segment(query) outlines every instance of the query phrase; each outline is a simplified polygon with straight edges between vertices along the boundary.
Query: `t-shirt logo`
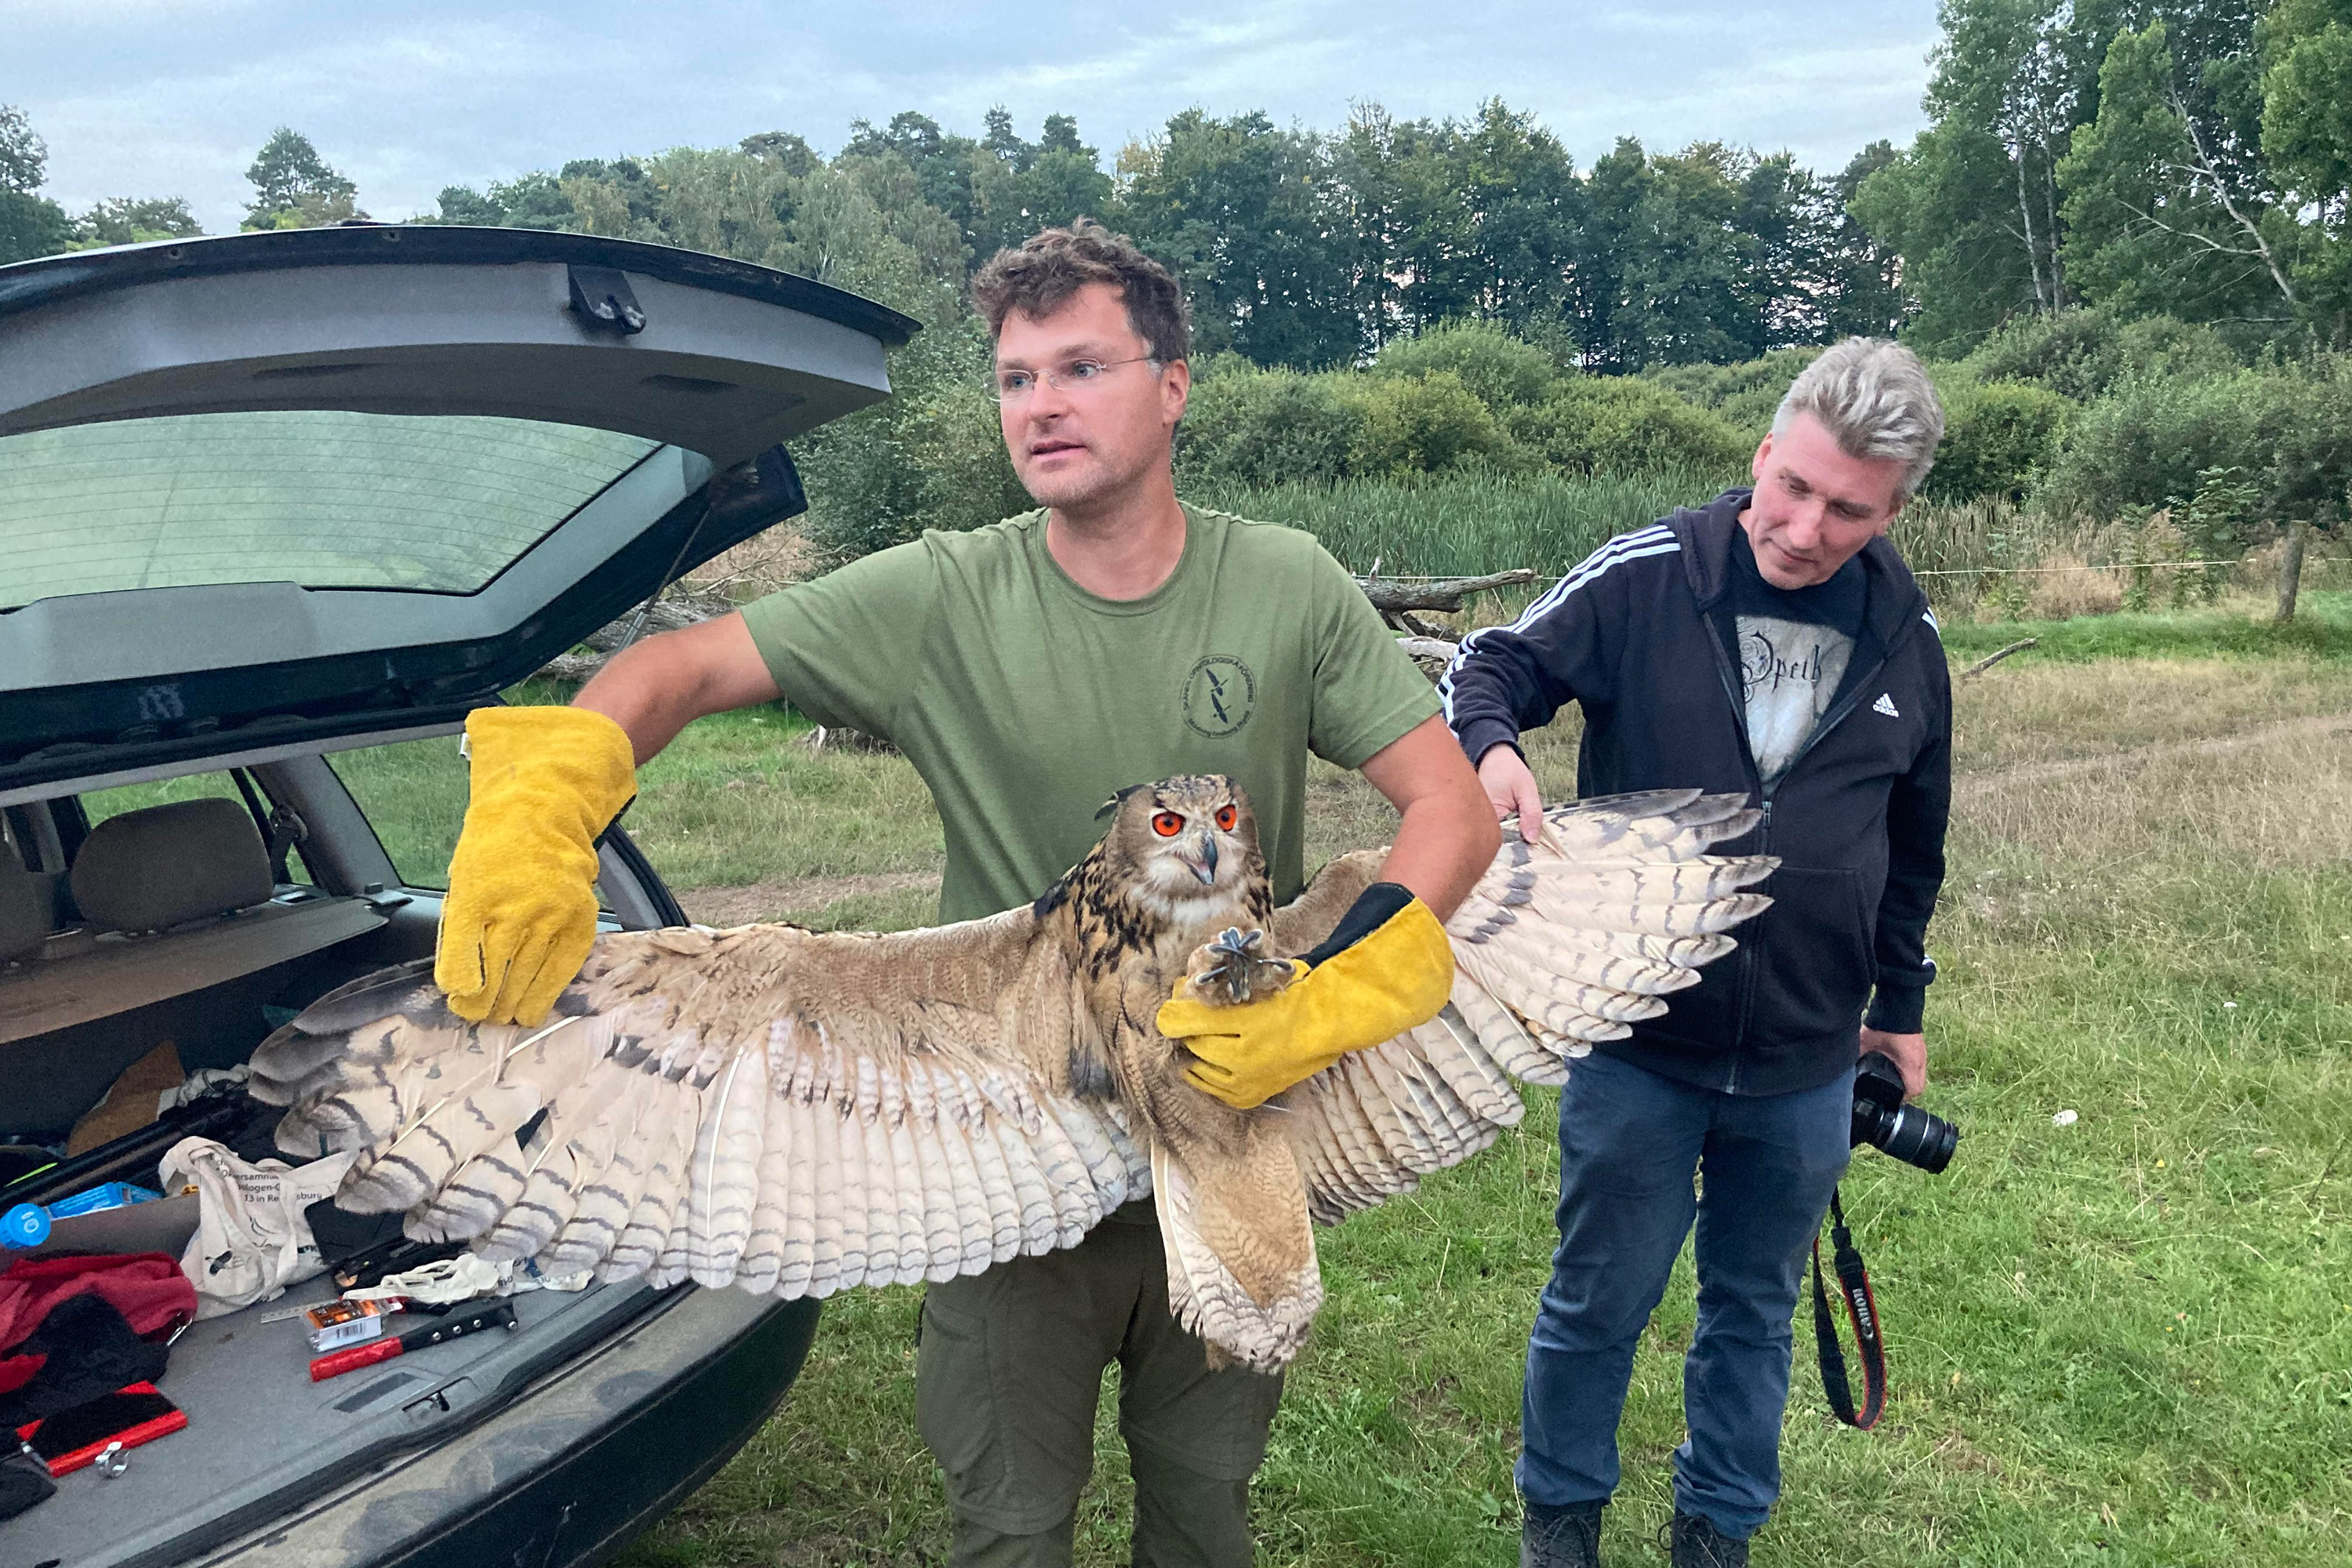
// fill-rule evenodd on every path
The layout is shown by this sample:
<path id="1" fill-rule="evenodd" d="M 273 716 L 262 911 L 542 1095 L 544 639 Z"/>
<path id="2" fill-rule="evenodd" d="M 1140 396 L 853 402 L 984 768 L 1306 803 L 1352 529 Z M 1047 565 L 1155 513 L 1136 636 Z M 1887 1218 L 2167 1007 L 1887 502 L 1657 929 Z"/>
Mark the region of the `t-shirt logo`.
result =
<path id="1" fill-rule="evenodd" d="M 1207 738 L 1221 738 L 1234 734 L 1246 723 L 1255 707 L 1256 692 L 1254 674 L 1242 661 L 1231 656 L 1214 655 L 1202 658 L 1192 668 L 1184 688 L 1182 704 L 1184 720 L 1190 729 Z"/>
<path id="2" fill-rule="evenodd" d="M 1832 627 L 1783 618 L 1742 615 L 1738 617 L 1747 720 L 1751 749 L 1762 783 L 1771 784 L 1788 768 L 1826 710 L 1851 659 L 1853 638 Z"/>

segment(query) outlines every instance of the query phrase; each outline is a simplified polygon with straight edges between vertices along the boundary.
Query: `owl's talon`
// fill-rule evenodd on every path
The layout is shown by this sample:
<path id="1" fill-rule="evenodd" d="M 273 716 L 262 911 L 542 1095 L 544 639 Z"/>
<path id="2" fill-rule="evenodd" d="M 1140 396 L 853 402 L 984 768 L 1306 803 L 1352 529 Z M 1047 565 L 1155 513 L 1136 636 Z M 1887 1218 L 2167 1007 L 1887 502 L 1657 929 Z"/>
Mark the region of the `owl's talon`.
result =
<path id="1" fill-rule="evenodd" d="M 1188 967 L 1189 987 L 1200 1001 L 1219 1005 L 1239 1005 L 1285 990 L 1295 973 L 1290 960 L 1268 955 L 1266 932 L 1257 928 L 1247 931 L 1230 927 L 1194 952 Z"/>

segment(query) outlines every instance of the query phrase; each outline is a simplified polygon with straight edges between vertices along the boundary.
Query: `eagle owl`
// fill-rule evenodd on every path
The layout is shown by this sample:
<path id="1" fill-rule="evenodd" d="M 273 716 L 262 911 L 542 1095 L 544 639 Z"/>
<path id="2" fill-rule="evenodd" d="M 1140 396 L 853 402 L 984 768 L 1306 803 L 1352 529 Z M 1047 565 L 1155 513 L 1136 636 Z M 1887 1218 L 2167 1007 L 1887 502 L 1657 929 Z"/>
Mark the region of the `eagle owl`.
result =
<path id="1" fill-rule="evenodd" d="M 1484 1149 L 1524 1114 L 1513 1080 L 1557 1084 L 1592 1041 L 1622 1037 L 1735 944 L 1725 932 L 1769 902 L 1746 889 L 1776 863 L 1704 853 L 1755 823 L 1740 797 L 1671 790 L 1585 801 L 1549 810 L 1538 844 L 1513 834 L 1447 927 L 1457 962 L 1451 1003 L 1431 1022 L 1341 1060 L 1255 1110 L 1236 1110 L 1189 1085 L 1184 1047 L 1158 1035 L 1154 1015 L 1181 975 L 1204 1000 L 1235 1001 L 1283 980 L 1378 875 L 1381 851 L 1334 859 L 1290 905 L 1273 906 L 1246 795 L 1224 776 L 1187 776 L 1133 788 L 1111 802 L 1103 840 L 1031 906 L 959 924 L 895 934 L 818 933 L 782 923 L 605 934 L 542 1026 L 473 1025 L 448 1011 L 424 961 L 352 983 L 320 1000 L 256 1051 L 250 1091 L 288 1110 L 276 1137 L 296 1157 L 361 1148 L 336 1197 L 345 1210 L 401 1213 L 413 1238 L 465 1241 L 491 1260 L 536 1258 L 543 1268 L 820 1298 L 846 1288 L 942 1279 L 1074 1244 L 1123 1201 L 1155 1194 L 1176 1315 L 1220 1357 L 1271 1371 L 1297 1354 L 1322 1298 L 1311 1222 L 1334 1223 Z"/>

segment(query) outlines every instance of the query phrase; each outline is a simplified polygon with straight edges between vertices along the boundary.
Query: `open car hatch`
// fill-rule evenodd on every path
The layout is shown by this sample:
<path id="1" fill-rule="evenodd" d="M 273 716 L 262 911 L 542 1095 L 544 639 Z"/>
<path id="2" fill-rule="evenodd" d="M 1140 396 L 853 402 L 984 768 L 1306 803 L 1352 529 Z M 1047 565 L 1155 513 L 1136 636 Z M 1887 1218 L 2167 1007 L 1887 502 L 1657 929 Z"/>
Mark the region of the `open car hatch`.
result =
<path id="1" fill-rule="evenodd" d="M 782 442 L 887 395 L 884 353 L 917 330 L 907 317 L 809 279 L 700 253 L 579 235 L 422 226 L 363 226 L 171 242 L 59 256 L 0 270 L 0 792 L 257 744 L 281 745 L 450 721 L 694 567 L 806 505 Z"/>

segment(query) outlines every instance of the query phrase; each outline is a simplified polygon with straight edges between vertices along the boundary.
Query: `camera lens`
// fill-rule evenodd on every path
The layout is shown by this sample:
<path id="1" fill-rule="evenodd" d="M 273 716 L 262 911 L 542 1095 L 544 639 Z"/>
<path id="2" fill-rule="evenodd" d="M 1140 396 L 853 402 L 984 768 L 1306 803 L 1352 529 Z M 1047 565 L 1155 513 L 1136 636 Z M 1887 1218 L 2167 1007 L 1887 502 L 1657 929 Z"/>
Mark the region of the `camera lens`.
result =
<path id="1" fill-rule="evenodd" d="M 1948 1164 L 1956 1150 L 1958 1131 L 1955 1125 L 1915 1106 L 1906 1105 L 1895 1110 L 1882 1125 L 1881 1135 L 1873 1141 L 1885 1153 L 1930 1173 L 1940 1173 Z"/>

